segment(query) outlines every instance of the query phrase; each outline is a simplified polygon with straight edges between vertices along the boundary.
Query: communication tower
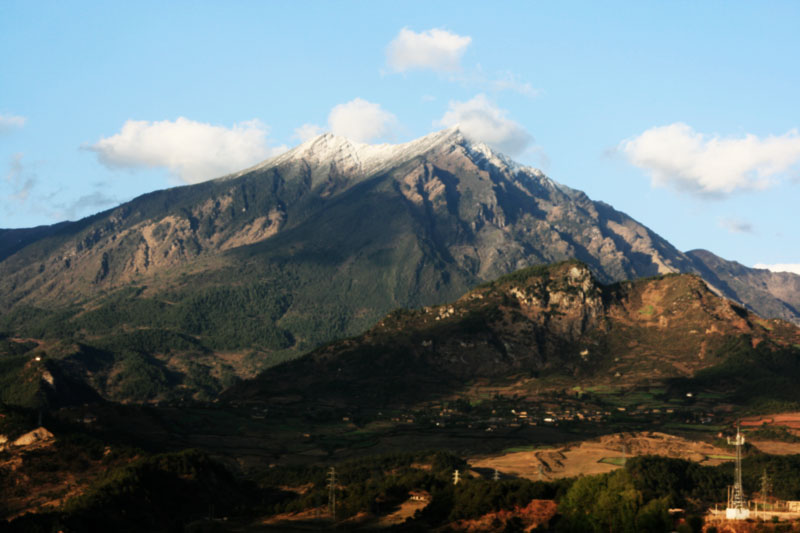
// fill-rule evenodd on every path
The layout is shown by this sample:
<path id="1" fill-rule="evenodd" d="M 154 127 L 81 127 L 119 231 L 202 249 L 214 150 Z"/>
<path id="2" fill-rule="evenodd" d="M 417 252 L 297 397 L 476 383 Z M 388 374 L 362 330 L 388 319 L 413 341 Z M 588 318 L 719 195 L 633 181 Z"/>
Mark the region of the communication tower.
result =
<path id="1" fill-rule="evenodd" d="M 750 515 L 750 511 L 744 498 L 742 483 L 741 456 L 741 449 L 745 442 L 744 435 L 741 434 L 737 424 L 737 432 L 734 439 L 728 438 L 728 444 L 736 447 L 736 459 L 734 481 L 734 485 L 729 487 L 728 500 L 726 511 L 726 518 L 730 520 L 744 520 L 748 519 Z"/>

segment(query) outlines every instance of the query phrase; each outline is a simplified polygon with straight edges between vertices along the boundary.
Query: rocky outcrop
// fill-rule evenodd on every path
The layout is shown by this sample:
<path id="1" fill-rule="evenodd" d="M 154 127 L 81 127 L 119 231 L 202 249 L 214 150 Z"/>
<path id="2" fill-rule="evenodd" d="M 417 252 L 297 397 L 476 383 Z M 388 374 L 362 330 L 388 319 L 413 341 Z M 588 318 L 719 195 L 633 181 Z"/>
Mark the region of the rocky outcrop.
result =
<path id="1" fill-rule="evenodd" d="M 21 436 L 13 441 L 12 445 L 18 447 L 23 447 L 46 444 L 54 439 L 54 435 L 50 431 L 43 427 L 39 427 Z"/>
<path id="2" fill-rule="evenodd" d="M 471 520 L 459 520 L 448 524 L 447 529 L 452 531 L 468 533 L 500 533 L 506 531 L 516 531 L 531 532 L 536 531 L 541 527 L 546 527 L 555 516 L 557 512 L 557 505 L 555 501 L 534 499 L 524 506 L 516 506 L 512 509 L 495 511 Z"/>

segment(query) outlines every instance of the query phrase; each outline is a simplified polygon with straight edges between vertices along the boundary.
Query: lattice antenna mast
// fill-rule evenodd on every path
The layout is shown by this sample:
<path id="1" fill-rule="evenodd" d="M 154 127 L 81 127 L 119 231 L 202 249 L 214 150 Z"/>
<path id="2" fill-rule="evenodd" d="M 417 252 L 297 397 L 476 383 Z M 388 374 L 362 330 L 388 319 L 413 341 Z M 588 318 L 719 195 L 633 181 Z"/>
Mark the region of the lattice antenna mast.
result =
<path id="1" fill-rule="evenodd" d="M 334 522 L 336 521 L 336 475 L 334 467 L 330 467 L 327 475 L 329 492 L 328 503 L 330 513 Z"/>
<path id="2" fill-rule="evenodd" d="M 744 498 L 742 483 L 741 454 L 741 449 L 745 442 L 744 435 L 741 434 L 738 425 L 735 439 L 728 438 L 728 444 L 736 446 L 736 454 L 735 477 L 732 495 L 729 507 L 741 511 L 747 508 Z"/>
<path id="3" fill-rule="evenodd" d="M 761 481 L 761 494 L 765 510 L 766 508 L 766 503 L 768 502 L 771 490 L 771 481 L 767 473 L 766 468 L 764 468 Z"/>

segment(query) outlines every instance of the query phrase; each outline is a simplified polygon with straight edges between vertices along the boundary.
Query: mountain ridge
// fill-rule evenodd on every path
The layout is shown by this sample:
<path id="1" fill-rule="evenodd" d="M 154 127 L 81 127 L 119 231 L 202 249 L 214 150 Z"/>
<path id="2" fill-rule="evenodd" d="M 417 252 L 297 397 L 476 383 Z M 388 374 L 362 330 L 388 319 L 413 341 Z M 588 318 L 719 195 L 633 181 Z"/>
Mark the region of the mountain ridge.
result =
<path id="1" fill-rule="evenodd" d="M 526 268 L 475 288 L 452 302 L 415 310 L 398 310 L 388 315 L 363 334 L 323 346 L 297 359 L 267 370 L 258 377 L 235 387 L 224 396 L 231 401 L 264 401 L 284 397 L 302 398 L 303 402 L 376 407 L 407 407 L 460 395 L 481 396 L 479 389 L 510 389 L 523 397 L 540 395 L 547 390 L 651 387 L 715 372 L 745 351 L 752 364 L 770 366 L 768 353 L 789 350 L 786 371 L 795 372 L 800 338 L 800 328 L 787 322 L 762 319 L 735 303 L 713 293 L 698 275 L 674 274 L 601 286 L 585 264 L 575 261 Z M 724 378 L 706 387 L 730 394 L 736 389 Z"/>
<path id="2" fill-rule="evenodd" d="M 800 288 L 792 277 L 775 277 L 743 267 L 746 277 L 723 260 L 707 254 L 684 254 L 656 233 L 611 206 L 552 180 L 540 171 L 516 163 L 450 128 L 404 144 L 370 146 L 325 134 L 247 170 L 215 180 L 150 193 L 80 221 L 26 230 L 0 230 L 0 331 L 10 336 L 48 340 L 55 352 L 85 366 L 83 345 L 107 354 L 101 369 L 84 375 L 101 391 L 128 390 L 108 381 L 120 374 L 126 353 L 135 358 L 123 368 L 137 368 L 142 360 L 160 377 L 155 397 L 182 383 L 197 394 L 197 385 L 187 384 L 191 373 L 208 374 L 210 395 L 231 381 L 223 376 L 249 377 L 259 370 L 334 339 L 359 334 L 393 308 L 416 308 L 453 300 L 475 286 L 521 268 L 575 258 L 585 262 L 602 283 L 679 272 L 701 273 L 719 293 L 768 316 L 800 321 Z"/>

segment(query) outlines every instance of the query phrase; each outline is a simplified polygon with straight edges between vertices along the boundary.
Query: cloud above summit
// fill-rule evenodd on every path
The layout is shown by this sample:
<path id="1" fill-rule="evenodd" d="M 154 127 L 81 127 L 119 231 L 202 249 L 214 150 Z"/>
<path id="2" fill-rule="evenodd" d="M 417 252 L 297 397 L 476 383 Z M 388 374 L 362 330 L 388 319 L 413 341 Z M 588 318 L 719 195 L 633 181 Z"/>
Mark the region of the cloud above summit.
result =
<path id="1" fill-rule="evenodd" d="M 472 40 L 470 36 L 462 36 L 443 29 L 434 28 L 417 33 L 407 28 L 403 28 L 389 44 L 386 51 L 387 63 L 392 70 L 399 72 L 418 69 L 423 70 L 431 70 L 442 73 L 450 73 L 459 71 L 461 58 Z"/>
<path id="2" fill-rule="evenodd" d="M 762 137 L 750 134 L 728 138 L 700 133 L 683 123 L 674 123 L 669 125 L 651 128 L 636 137 L 624 141 L 617 147 L 631 163 L 649 173 L 654 186 L 664 186 L 706 197 L 722 197 L 738 191 L 765 189 L 777 183 L 800 163 L 800 135 L 797 130 L 792 130 L 783 135 Z"/>
<path id="3" fill-rule="evenodd" d="M 337 105 L 329 113 L 328 121 L 331 132 L 359 142 L 366 142 L 393 137 L 393 132 L 398 119 L 391 113 L 382 108 L 379 104 L 367 101 L 361 98 L 356 98 L 346 103 Z"/>
<path id="4" fill-rule="evenodd" d="M 100 162 L 110 168 L 166 168 L 173 175 L 186 183 L 196 183 L 221 176 L 253 165 L 286 149 L 282 146 L 270 146 L 267 139 L 269 129 L 258 120 L 254 120 L 238 123 L 229 128 L 195 121 L 181 117 L 174 121 L 147 121 L 127 120 L 118 134 L 103 138 L 85 148 L 96 153 Z"/>
<path id="5" fill-rule="evenodd" d="M 765 269 L 769 270 L 773 272 L 787 272 L 795 274 L 800 275 L 800 264 L 768 264 L 758 263 L 753 266 L 753 268 L 760 269 Z"/>
<path id="6" fill-rule="evenodd" d="M 358 97 L 348 102 L 336 105 L 329 112 L 327 130 L 336 135 L 342 136 L 354 141 L 367 143 L 382 140 L 390 140 L 394 138 L 398 123 L 398 118 L 379 104 Z M 306 123 L 294 130 L 294 136 L 302 141 L 306 141 L 326 131 L 324 127 L 311 123 Z"/>
<path id="7" fill-rule="evenodd" d="M 533 141 L 533 137 L 518 123 L 509 118 L 507 111 L 496 106 L 483 94 L 479 94 L 467 101 L 450 101 L 448 109 L 440 120 L 435 122 L 434 126 L 449 127 L 457 125 L 463 134 L 475 141 L 482 142 L 503 153 L 510 156 L 518 156 L 527 149 Z"/>

